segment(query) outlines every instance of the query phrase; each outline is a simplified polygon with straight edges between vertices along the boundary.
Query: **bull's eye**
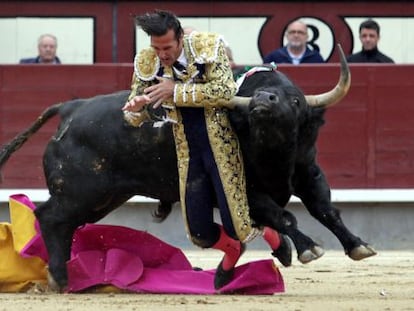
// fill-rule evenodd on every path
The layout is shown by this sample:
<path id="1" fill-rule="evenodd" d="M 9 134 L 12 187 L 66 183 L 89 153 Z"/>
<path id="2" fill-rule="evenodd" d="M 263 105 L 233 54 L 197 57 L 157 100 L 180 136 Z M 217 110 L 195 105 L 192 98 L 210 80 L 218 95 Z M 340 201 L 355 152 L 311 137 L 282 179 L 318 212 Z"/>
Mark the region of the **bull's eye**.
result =
<path id="1" fill-rule="evenodd" d="M 292 101 L 294 105 L 298 106 L 300 102 L 298 98 L 296 97 L 292 99 L 294 100 Z"/>

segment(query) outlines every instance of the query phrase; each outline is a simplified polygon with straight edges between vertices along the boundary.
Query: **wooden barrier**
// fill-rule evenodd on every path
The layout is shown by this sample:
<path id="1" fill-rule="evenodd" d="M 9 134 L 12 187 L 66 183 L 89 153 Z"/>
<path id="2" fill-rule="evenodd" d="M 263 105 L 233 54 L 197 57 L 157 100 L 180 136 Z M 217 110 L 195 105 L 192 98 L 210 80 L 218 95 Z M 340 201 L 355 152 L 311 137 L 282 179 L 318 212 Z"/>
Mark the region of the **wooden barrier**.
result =
<path id="1" fill-rule="evenodd" d="M 318 161 L 325 172 L 332 189 L 414 189 L 414 129 L 411 125 L 414 111 L 414 81 L 412 77 L 414 70 L 414 65 L 351 65 L 352 85 L 347 97 L 338 105 L 329 109 L 326 114 L 326 124 L 321 130 L 318 145 Z M 0 145 L 4 145 L 17 134 L 28 127 L 46 107 L 58 102 L 76 98 L 87 97 L 129 88 L 132 71 L 132 64 L 100 64 L 87 66 L 63 66 L 10 65 L 0 66 Z M 3 181 L 0 185 L 2 189 L 46 189 L 42 167 L 42 154 L 48 141 L 55 131 L 58 122 L 57 118 L 47 124 L 10 158 L 2 171 Z M 285 73 L 308 94 L 324 92 L 334 87 L 339 75 L 339 64 L 323 64 L 325 65 L 278 66 Z"/>
<path id="2" fill-rule="evenodd" d="M 414 189 L 332 189 L 331 194 L 331 199 L 333 203 L 356 203 L 360 204 L 369 203 L 414 203 Z M 50 196 L 47 189 L 0 189 L 0 203 L 8 203 L 10 195 L 23 194 L 30 198 L 32 202 L 45 202 Z M 127 204 L 150 203 L 157 203 L 160 201 L 143 196 L 134 196 L 125 203 Z M 292 196 L 289 203 L 296 203 L 301 202 L 299 198 Z"/>

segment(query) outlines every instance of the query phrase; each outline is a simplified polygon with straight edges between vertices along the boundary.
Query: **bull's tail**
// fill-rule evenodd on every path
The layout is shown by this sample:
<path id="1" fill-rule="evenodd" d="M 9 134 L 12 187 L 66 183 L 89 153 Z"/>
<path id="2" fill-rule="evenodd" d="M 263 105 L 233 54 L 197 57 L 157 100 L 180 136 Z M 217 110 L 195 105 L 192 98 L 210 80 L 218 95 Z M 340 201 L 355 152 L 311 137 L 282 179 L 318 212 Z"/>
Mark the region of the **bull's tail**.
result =
<path id="1" fill-rule="evenodd" d="M 11 141 L 3 146 L 0 152 L 0 171 L 3 166 L 7 161 L 11 155 L 11 154 L 20 149 L 23 144 L 35 133 L 51 118 L 55 116 L 58 112 L 63 103 L 58 103 L 47 108 L 28 129 L 19 134 Z M 1 173 L 0 175 L 0 183 L 1 181 Z"/>

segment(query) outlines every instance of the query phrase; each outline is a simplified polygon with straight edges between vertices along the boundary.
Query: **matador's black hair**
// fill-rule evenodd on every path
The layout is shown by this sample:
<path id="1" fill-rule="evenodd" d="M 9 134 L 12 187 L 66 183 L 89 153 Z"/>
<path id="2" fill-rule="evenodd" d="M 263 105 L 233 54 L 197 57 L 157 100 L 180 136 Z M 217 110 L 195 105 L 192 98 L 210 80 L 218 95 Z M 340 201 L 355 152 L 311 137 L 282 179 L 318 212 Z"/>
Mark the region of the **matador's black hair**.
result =
<path id="1" fill-rule="evenodd" d="M 176 39 L 179 40 L 183 33 L 183 29 L 180 22 L 175 14 L 169 11 L 161 10 L 156 10 L 153 12 L 144 14 L 136 17 L 136 24 L 145 32 L 150 36 L 162 36 L 166 34 L 169 30 L 173 29 Z"/>

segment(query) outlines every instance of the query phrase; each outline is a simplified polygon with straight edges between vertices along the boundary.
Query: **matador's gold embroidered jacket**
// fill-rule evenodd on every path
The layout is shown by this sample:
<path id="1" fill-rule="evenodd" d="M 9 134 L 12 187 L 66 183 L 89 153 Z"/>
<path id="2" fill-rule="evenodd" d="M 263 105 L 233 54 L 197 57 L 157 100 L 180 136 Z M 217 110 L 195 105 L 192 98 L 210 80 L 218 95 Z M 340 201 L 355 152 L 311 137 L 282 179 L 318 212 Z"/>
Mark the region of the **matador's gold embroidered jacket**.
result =
<path id="1" fill-rule="evenodd" d="M 241 241 L 246 241 L 251 239 L 258 233 L 251 225 L 245 188 L 245 177 L 241 152 L 237 138 L 231 126 L 223 103 L 229 100 L 235 95 L 237 86 L 234 81 L 222 38 L 218 34 L 193 32 L 188 36 L 184 36 L 184 53 L 188 62 L 186 75 L 182 73 L 179 77 L 182 82 L 177 82 L 174 91 L 174 97 L 162 104 L 167 108 L 168 117 L 178 122 L 173 127 L 177 155 L 180 184 L 180 194 L 182 210 L 185 216 L 185 193 L 189 159 L 189 150 L 181 120 L 180 107 L 200 107 L 204 112 L 209 139 L 220 174 L 236 233 Z M 157 82 L 156 76 L 161 75 L 172 79 L 176 73 L 172 67 L 160 68 L 160 61 L 152 47 L 141 51 L 135 57 L 130 99 L 137 95 L 142 94 L 145 88 Z M 133 126 L 140 125 L 130 117 L 125 119 Z M 193 242 L 197 244 L 196 238 L 191 237 Z"/>

